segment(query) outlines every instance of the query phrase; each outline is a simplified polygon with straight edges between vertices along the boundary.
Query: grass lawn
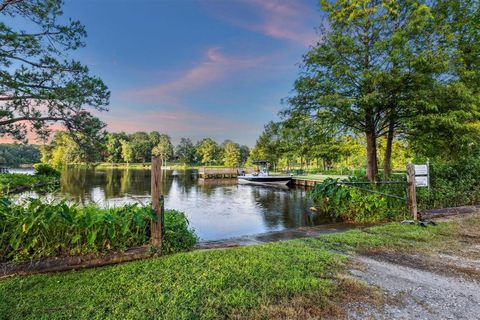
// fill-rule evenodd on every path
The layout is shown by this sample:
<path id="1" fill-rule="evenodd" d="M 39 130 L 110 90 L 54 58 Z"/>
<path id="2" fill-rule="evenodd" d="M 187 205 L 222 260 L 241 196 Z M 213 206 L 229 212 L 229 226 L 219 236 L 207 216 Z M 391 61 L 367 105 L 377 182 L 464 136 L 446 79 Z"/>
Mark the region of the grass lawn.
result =
<path id="1" fill-rule="evenodd" d="M 455 223 L 443 223 L 435 227 L 422 228 L 417 226 L 394 224 L 312 238 L 220 250 L 196 251 L 85 271 L 17 277 L 0 280 L 0 319 L 63 319 L 67 318 L 98 319 L 118 318 L 125 319 L 213 319 L 236 318 L 260 319 L 283 318 L 304 318 L 308 316 L 339 316 L 342 302 L 347 301 L 360 284 L 346 282 L 342 274 L 346 268 L 349 254 L 371 248 L 390 247 L 399 249 L 427 251 L 444 245 L 454 238 L 458 227 Z"/>

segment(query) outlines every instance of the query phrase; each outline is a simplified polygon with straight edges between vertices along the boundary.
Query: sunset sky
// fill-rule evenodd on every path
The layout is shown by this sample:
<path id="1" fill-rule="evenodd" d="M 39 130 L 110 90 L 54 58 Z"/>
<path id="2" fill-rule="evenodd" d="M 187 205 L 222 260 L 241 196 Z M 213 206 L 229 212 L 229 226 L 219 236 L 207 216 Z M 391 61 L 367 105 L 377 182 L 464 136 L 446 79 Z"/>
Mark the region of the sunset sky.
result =
<path id="1" fill-rule="evenodd" d="M 289 95 L 294 81 L 298 74 L 298 64 L 310 45 L 314 44 L 318 36 L 315 29 L 321 24 L 321 14 L 317 0 L 240 0 L 209 0 L 205 1 L 179 0 L 162 1 L 158 0 L 65 0 L 64 15 L 81 21 L 88 31 L 87 46 L 76 53 L 75 57 L 90 67 L 92 73 L 102 78 L 112 92 L 110 111 L 98 116 L 108 124 L 108 131 L 157 131 L 170 134 L 175 142 L 184 136 L 196 140 L 208 136 L 220 141 L 228 138 L 252 146 L 267 121 L 277 119 L 281 99 Z"/>

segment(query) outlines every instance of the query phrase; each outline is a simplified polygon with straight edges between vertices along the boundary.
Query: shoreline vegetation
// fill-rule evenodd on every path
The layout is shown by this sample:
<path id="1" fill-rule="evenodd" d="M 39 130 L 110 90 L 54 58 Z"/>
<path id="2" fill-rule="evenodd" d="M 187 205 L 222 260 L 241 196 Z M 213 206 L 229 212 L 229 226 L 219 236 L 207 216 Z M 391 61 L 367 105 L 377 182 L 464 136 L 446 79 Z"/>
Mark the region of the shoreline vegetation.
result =
<path id="1" fill-rule="evenodd" d="M 354 301 L 373 303 L 379 296 L 376 290 L 350 276 L 348 272 L 349 264 L 355 256 L 383 252 L 410 253 L 430 256 L 435 254 L 455 251 L 462 246 L 462 239 L 459 235 L 465 226 L 480 226 L 480 219 L 478 215 L 467 219 L 463 222 L 457 219 L 424 228 L 396 223 L 340 233 L 260 245 L 218 250 L 194 251 L 83 271 L 21 277 L 17 276 L 0 280 L 0 292 L 9 292 L 3 298 L 0 307 L 0 317 L 12 319 L 33 319 L 46 316 L 50 319 L 71 318 L 154 318 L 161 314 L 166 319 L 189 319 L 196 316 L 205 319 L 232 318 L 247 319 L 313 317 L 345 317 L 345 305 Z"/>
<path id="2" fill-rule="evenodd" d="M 94 204 L 84 205 L 70 204 L 66 201 L 55 201 L 49 202 L 33 198 L 25 199 L 15 202 L 4 196 L 0 200 L 0 218 L 2 229 L 0 235 L 0 262 L 19 262 L 54 257 L 63 257 L 96 253 L 100 254 L 115 251 L 124 251 L 131 248 L 150 244 L 150 226 L 152 221 L 156 219 L 156 213 L 148 206 L 141 206 L 134 204 L 108 208 L 101 208 Z M 165 229 L 162 254 L 166 254 L 189 250 L 196 244 L 198 240 L 194 230 L 190 228 L 186 216 L 181 212 L 174 210 L 165 210 Z"/>
<path id="3" fill-rule="evenodd" d="M 30 175 L 18 173 L 2 173 L 0 176 L 0 192 L 4 194 L 11 194 L 26 191 L 33 189 L 51 186 L 59 183 L 59 178 L 54 176 L 38 175 Z"/>

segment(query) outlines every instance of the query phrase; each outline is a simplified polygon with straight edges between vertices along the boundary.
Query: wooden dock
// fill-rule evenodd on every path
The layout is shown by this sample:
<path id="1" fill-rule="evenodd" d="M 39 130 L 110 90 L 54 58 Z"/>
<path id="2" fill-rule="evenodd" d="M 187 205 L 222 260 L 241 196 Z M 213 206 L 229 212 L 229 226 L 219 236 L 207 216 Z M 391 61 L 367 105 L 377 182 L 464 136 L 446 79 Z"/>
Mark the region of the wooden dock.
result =
<path id="1" fill-rule="evenodd" d="M 227 178 L 230 179 L 238 177 L 240 171 L 236 168 L 216 168 L 200 167 L 198 171 L 200 178 L 207 179 L 223 179 Z"/>
<path id="2" fill-rule="evenodd" d="M 295 186 L 313 187 L 314 186 L 323 182 L 319 180 L 315 180 L 307 179 L 308 178 L 303 179 L 298 177 L 294 177 L 292 180 L 291 184 Z"/>

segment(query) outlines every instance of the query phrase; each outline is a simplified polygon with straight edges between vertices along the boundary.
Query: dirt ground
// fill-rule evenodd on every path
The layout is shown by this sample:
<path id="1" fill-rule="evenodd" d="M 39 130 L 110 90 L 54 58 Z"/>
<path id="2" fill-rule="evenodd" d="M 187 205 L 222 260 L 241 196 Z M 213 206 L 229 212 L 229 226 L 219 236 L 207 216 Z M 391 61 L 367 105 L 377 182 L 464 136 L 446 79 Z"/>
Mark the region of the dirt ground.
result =
<path id="1" fill-rule="evenodd" d="M 348 303 L 344 308 L 348 319 L 480 319 L 480 226 L 479 222 L 480 212 L 473 215 L 449 218 L 460 224 L 458 238 L 434 248 L 431 252 L 409 252 L 384 249 L 379 249 L 356 256 L 351 263 L 350 276 L 378 290 L 381 295 L 378 302 L 366 301 Z"/>

